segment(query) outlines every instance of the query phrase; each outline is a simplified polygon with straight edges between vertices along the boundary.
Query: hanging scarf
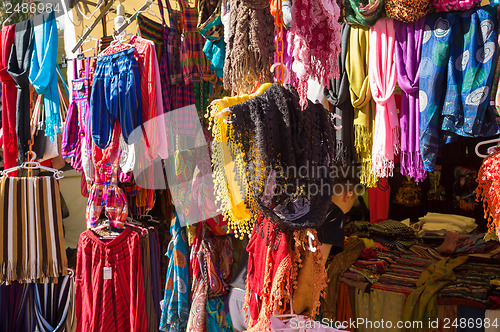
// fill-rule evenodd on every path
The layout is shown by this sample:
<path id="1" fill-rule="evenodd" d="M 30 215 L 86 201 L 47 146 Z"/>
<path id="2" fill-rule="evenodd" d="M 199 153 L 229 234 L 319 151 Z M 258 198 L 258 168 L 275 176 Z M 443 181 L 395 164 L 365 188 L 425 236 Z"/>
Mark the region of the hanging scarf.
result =
<path id="1" fill-rule="evenodd" d="M 36 286 L 32 283 L 14 283 L 9 285 L 3 284 L 0 285 L 0 331 L 35 331 L 35 318 L 31 308 L 34 308 L 34 300 L 33 291 Z"/>
<path id="2" fill-rule="evenodd" d="M 37 93 L 44 96 L 45 126 L 45 135 L 50 138 L 53 144 L 56 140 L 58 135 L 61 131 L 61 119 L 59 109 L 59 98 L 57 76 L 56 72 L 58 44 L 58 33 L 57 24 L 54 11 L 47 14 L 41 14 L 34 19 L 34 38 L 33 53 L 31 59 L 29 78 Z"/>
<path id="3" fill-rule="evenodd" d="M 481 0 L 433 0 L 433 5 L 437 10 L 442 12 L 461 11 L 465 11 L 477 6 L 481 5 Z"/>
<path id="4" fill-rule="evenodd" d="M 296 73 L 298 80 L 298 90 L 300 98 L 300 102 L 303 109 L 307 104 L 307 88 L 309 78 L 317 79 L 322 86 L 328 86 L 329 80 L 339 77 L 339 70 L 337 61 L 337 57 L 340 52 L 340 34 L 341 26 L 338 22 L 340 14 L 340 9 L 336 2 L 331 0 L 310 1 L 308 0 L 294 0 L 292 7 L 292 19 L 290 32 L 294 34 L 294 45 L 292 70 Z"/>
<path id="5" fill-rule="evenodd" d="M 3 154 L 4 168 L 7 169 L 16 166 L 17 162 L 17 150 L 16 117 L 16 101 L 17 89 L 14 81 L 7 71 L 7 68 L 14 41 L 15 31 L 15 25 L 7 25 L 0 32 L 0 79 L 2 92 L 1 96 L 2 110 L 1 122 L 3 130 L 3 140 L 0 144 L 3 144 Z M 16 176 L 17 172 L 11 175 Z"/>
<path id="6" fill-rule="evenodd" d="M 489 136 L 495 135 L 499 130 L 493 110 L 488 107 L 490 89 L 494 73 L 493 69 L 497 45 L 497 19 L 495 6 L 487 6 L 480 8 L 471 9 L 458 15 L 453 13 L 427 15 L 425 30 L 430 32 L 424 33 L 421 60 L 421 68 L 419 85 L 420 121 L 420 148 L 425 170 L 432 171 L 436 163 L 439 145 L 454 141 L 457 135 L 466 137 Z"/>
<path id="7" fill-rule="evenodd" d="M 189 276 L 188 255 L 189 249 L 186 238 L 185 229 L 181 227 L 177 214 L 175 214 L 175 218 L 170 228 L 172 238 L 167 251 L 167 254 L 170 259 L 167 274 L 164 299 L 161 304 L 162 312 L 160 326 L 160 331 L 185 331 L 189 316 L 190 304 L 190 287 Z"/>
<path id="8" fill-rule="evenodd" d="M 431 8 L 431 0 L 385 0 L 385 8 L 387 17 L 392 18 L 399 21 L 408 23 L 412 23 L 417 21 L 428 13 Z"/>
<path id="9" fill-rule="evenodd" d="M 372 155 L 371 157 L 373 130 L 373 104 L 368 73 L 369 44 L 369 29 L 358 26 L 352 26 L 351 29 L 346 59 L 346 70 L 350 85 L 350 90 L 351 102 L 354 108 L 354 145 L 362 166 L 360 177 L 360 182 L 371 188 L 377 184 L 377 178 L 372 173 Z"/>
<path id="10" fill-rule="evenodd" d="M 273 60 L 274 50 L 274 21 L 269 8 L 269 0 L 229 0 L 229 35 L 226 50 L 226 56 L 224 64 L 224 89 L 238 93 L 250 93 L 254 88 L 256 82 L 272 82 L 272 75 L 269 69 Z"/>
<path id="11" fill-rule="evenodd" d="M 384 0 L 345 0 L 345 13 L 347 22 L 353 24 L 357 24 L 362 26 L 369 27 L 373 26 L 379 18 L 383 15 L 384 11 Z"/>
<path id="12" fill-rule="evenodd" d="M 201 35 L 207 39 L 203 48 L 204 52 L 211 64 L 211 69 L 215 72 L 218 77 L 222 78 L 224 65 L 225 52 L 224 31 L 224 27 L 221 18 L 222 0 L 200 0 L 198 7 L 198 11 L 199 11 L 197 28 Z"/>
<path id="13" fill-rule="evenodd" d="M 419 148 L 419 102 L 418 98 L 419 86 L 419 73 L 420 57 L 425 21 L 425 17 L 414 23 L 406 23 L 394 21 L 396 36 L 396 59 L 398 79 L 398 83 L 402 91 L 402 98 L 400 114 L 401 140 L 401 174 L 410 176 L 414 178 L 416 182 L 423 181 L 426 176 Z"/>
<path id="14" fill-rule="evenodd" d="M 399 153 L 400 145 L 400 130 L 397 110 L 393 93 L 395 88 L 397 77 L 394 51 L 395 45 L 395 33 L 393 20 L 384 18 L 379 20 L 370 30 L 369 72 L 370 84 L 373 99 L 376 103 L 376 113 L 372 154 L 373 158 L 372 163 L 372 171 L 377 177 L 385 178 L 393 175 L 394 163 L 394 155 Z"/>
<path id="15" fill-rule="evenodd" d="M 13 47 L 10 55 L 8 67 L 8 71 L 15 83 L 17 88 L 17 102 L 16 107 L 17 111 L 16 124 L 20 161 L 24 161 L 29 147 L 27 142 L 31 139 L 30 126 L 30 108 L 29 81 L 28 76 L 30 68 L 31 58 L 33 47 L 33 21 L 30 19 L 16 24 L 16 28 Z"/>
<path id="16" fill-rule="evenodd" d="M 488 228 L 491 232 L 495 232 L 500 239 L 500 198 L 498 194 L 500 191 L 500 151 L 487 157 L 484 161 L 479 171 L 477 180 L 478 184 L 477 191 L 477 201 L 482 199 L 485 213 L 485 217 L 488 221 Z"/>

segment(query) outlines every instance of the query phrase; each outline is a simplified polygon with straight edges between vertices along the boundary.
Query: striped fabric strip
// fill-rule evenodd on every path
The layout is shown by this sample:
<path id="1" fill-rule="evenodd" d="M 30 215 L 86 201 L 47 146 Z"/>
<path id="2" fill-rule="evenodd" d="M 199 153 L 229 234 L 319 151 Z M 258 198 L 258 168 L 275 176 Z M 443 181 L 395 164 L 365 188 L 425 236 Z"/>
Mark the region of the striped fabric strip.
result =
<path id="1" fill-rule="evenodd" d="M 9 283 L 13 281 L 28 282 L 48 282 L 55 281 L 58 276 L 63 276 L 67 274 L 67 261 L 62 223 L 62 216 L 58 182 L 52 177 L 22 178 L 14 177 L 8 178 L 4 177 L 0 179 L 0 214 L 1 221 L 0 232 L 0 264 L 1 280 Z"/>

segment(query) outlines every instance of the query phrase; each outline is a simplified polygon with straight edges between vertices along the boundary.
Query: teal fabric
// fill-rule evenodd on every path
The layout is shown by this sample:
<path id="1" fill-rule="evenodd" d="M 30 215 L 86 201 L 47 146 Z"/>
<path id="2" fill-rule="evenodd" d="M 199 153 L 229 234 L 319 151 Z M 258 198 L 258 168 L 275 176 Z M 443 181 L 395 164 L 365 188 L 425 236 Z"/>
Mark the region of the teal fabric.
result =
<path id="1" fill-rule="evenodd" d="M 207 301 L 207 326 L 209 332 L 232 332 L 233 328 L 230 314 L 229 313 L 229 308 L 227 302 L 228 296 L 218 297 L 212 298 Z"/>

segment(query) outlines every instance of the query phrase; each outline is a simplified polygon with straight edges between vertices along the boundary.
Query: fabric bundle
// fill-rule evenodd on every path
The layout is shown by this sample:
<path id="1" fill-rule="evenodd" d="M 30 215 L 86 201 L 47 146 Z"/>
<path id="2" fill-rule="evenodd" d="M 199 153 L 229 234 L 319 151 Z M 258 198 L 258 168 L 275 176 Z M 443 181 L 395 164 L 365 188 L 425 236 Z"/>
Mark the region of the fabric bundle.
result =
<path id="1" fill-rule="evenodd" d="M 377 181 L 377 177 L 372 174 L 372 158 L 371 153 L 372 149 L 373 135 L 374 107 L 372 97 L 368 72 L 369 48 L 369 29 L 358 26 L 351 26 L 350 36 L 346 58 L 346 70 L 349 81 L 350 94 L 351 102 L 354 108 L 354 145 L 362 166 L 361 171 L 360 182 L 370 187 L 376 186 Z"/>
<path id="2" fill-rule="evenodd" d="M 4 245 L 0 247 L 0 267 L 3 281 L 46 282 L 55 281 L 59 276 L 67 275 L 67 262 L 64 237 L 63 231 L 59 185 L 56 179 L 52 177 L 29 177 L 25 178 L 9 177 L 2 177 L 0 181 L 0 216 L 1 220 L 0 237 Z"/>
<path id="3" fill-rule="evenodd" d="M 274 46 L 274 21 L 269 9 L 269 0 L 230 0 L 228 17 L 229 23 L 229 27 L 223 78 L 224 84 L 224 89 L 238 93 L 250 93 L 254 88 L 257 82 L 272 82 L 272 74 L 269 69 L 272 63 L 275 49 Z"/>
<path id="4" fill-rule="evenodd" d="M 373 26 L 379 18 L 383 15 L 384 11 L 384 0 L 345 0 L 345 13 L 347 22 L 351 24 L 355 24 L 367 27 Z"/>
<path id="5" fill-rule="evenodd" d="M 437 10 L 442 12 L 461 11 L 465 11 L 477 6 L 481 5 L 481 0 L 433 0 L 432 4 Z"/>
<path id="6" fill-rule="evenodd" d="M 500 151 L 487 157 L 483 162 L 478 174 L 477 200 L 483 200 L 483 204 L 485 213 L 485 217 L 488 221 L 488 227 L 490 231 L 495 232 L 500 239 L 500 205 L 498 193 L 500 192 Z"/>
<path id="7" fill-rule="evenodd" d="M 290 32 L 293 34 L 294 40 L 293 60 L 292 69 L 297 76 L 298 82 L 298 90 L 301 104 L 304 109 L 307 104 L 307 88 L 309 79 L 317 79 L 322 86 L 328 86 L 329 80 L 339 77 L 339 71 L 337 57 L 340 52 L 340 34 L 341 26 L 338 22 L 340 14 L 340 9 L 335 0 L 323 0 L 319 1 L 301 0 L 294 0 L 292 8 L 292 19 Z"/>
<path id="8" fill-rule="evenodd" d="M 29 80 L 39 95 L 44 95 L 45 129 L 45 135 L 50 138 L 51 143 L 56 141 L 58 133 L 61 133 L 61 119 L 59 107 L 59 97 L 57 76 L 56 72 L 58 43 L 58 30 L 54 10 L 47 14 L 42 14 L 34 18 L 34 38 L 33 51 L 30 68 Z"/>
<path id="9" fill-rule="evenodd" d="M 346 61 L 348 46 L 350 35 L 350 27 L 347 23 L 343 23 L 341 34 L 341 53 L 338 58 L 339 68 L 339 78 L 331 79 L 329 88 L 325 88 L 324 92 L 327 99 L 334 107 L 334 114 L 341 118 L 340 123 L 341 128 L 335 131 L 336 136 L 335 155 L 335 162 L 343 166 L 346 166 L 352 163 L 354 156 L 354 152 L 352 148 L 354 145 L 353 139 L 354 134 L 352 129 L 353 127 L 353 116 L 354 110 L 350 100 L 349 83 L 349 79 L 346 70 Z M 336 120 L 336 125 L 339 126 L 339 124 Z"/>
<path id="10" fill-rule="evenodd" d="M 245 166 L 245 174 L 236 174 L 240 181 L 247 181 L 258 208 L 252 212 L 255 217 L 261 210 L 266 216 L 270 216 L 282 231 L 319 227 L 323 223 L 330 203 L 331 189 L 333 185 L 333 178 L 330 174 L 333 166 L 332 152 L 334 151 L 335 136 L 332 116 L 322 105 L 309 102 L 307 109 L 303 111 L 296 91 L 293 87 L 274 84 L 259 96 L 230 108 L 230 120 L 232 125 L 229 129 L 229 141 L 241 149 Z M 276 188 L 277 193 L 266 200 L 265 196 L 276 191 L 272 189 L 266 191 L 266 183 L 272 183 L 271 188 Z M 308 174 L 304 176 L 299 175 L 301 169 Z"/>
<path id="11" fill-rule="evenodd" d="M 488 107 L 497 50 L 497 26 L 496 6 L 486 6 L 484 7 L 471 9 L 458 15 L 454 13 L 433 14 L 426 16 L 426 26 L 422 46 L 419 88 L 420 118 L 420 148 L 425 170 L 432 171 L 436 163 L 439 146 L 456 140 L 457 136 L 471 137 L 496 135 L 500 130 L 496 121 L 494 111 Z"/>
<path id="12" fill-rule="evenodd" d="M 409 23 L 412 23 L 417 21 L 421 18 L 427 15 L 427 14 L 431 8 L 431 0 L 385 0 L 385 8 L 387 17 L 392 18 L 398 21 Z"/>
<path id="13" fill-rule="evenodd" d="M 411 176 L 417 182 L 423 181 L 426 175 L 420 153 L 419 130 L 419 91 L 420 57 L 425 21 L 425 17 L 414 23 L 406 23 L 394 21 L 396 42 L 395 46 L 398 83 L 402 91 L 402 98 L 400 114 L 401 140 L 401 174 Z"/>
<path id="14" fill-rule="evenodd" d="M 400 129 L 395 100 L 393 95 L 397 79 L 395 57 L 395 33 L 393 20 L 384 18 L 379 20 L 370 30 L 369 65 L 369 71 L 370 85 L 373 99 L 376 103 L 376 112 L 374 134 L 374 139 L 372 151 L 372 171 L 375 176 L 385 178 L 393 175 L 394 163 L 394 155 L 399 153 L 400 143 Z"/>

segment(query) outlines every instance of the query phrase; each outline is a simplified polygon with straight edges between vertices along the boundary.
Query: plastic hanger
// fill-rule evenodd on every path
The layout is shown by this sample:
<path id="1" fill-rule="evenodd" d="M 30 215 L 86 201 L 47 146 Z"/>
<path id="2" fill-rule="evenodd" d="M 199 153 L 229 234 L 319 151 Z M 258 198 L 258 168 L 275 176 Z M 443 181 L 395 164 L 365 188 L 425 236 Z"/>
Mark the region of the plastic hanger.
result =
<path id="1" fill-rule="evenodd" d="M 162 19 L 152 10 L 151 5 L 147 8 L 148 9 L 142 12 L 138 12 L 141 13 L 148 14 L 155 17 L 156 18 L 161 21 Z"/>
<path id="2" fill-rule="evenodd" d="M 55 179 L 59 179 L 63 178 L 63 172 L 59 170 L 41 165 L 40 163 L 35 161 L 36 159 L 36 153 L 32 152 L 33 156 L 32 159 L 28 161 L 23 163 L 19 166 L 16 166 L 0 172 L 0 175 L 5 176 L 9 173 L 15 171 L 22 169 L 26 169 L 30 170 L 35 169 L 40 169 L 46 171 L 52 172 Z"/>
<path id="3" fill-rule="evenodd" d="M 482 158 L 486 158 L 492 153 L 496 151 L 494 150 L 498 147 L 497 146 L 491 147 L 488 149 L 488 155 L 484 155 L 479 152 L 479 147 L 484 146 L 482 145 L 487 145 L 495 143 L 500 143 L 500 138 L 495 138 L 497 139 L 493 139 L 481 142 L 476 145 L 475 150 L 476 155 Z"/>

